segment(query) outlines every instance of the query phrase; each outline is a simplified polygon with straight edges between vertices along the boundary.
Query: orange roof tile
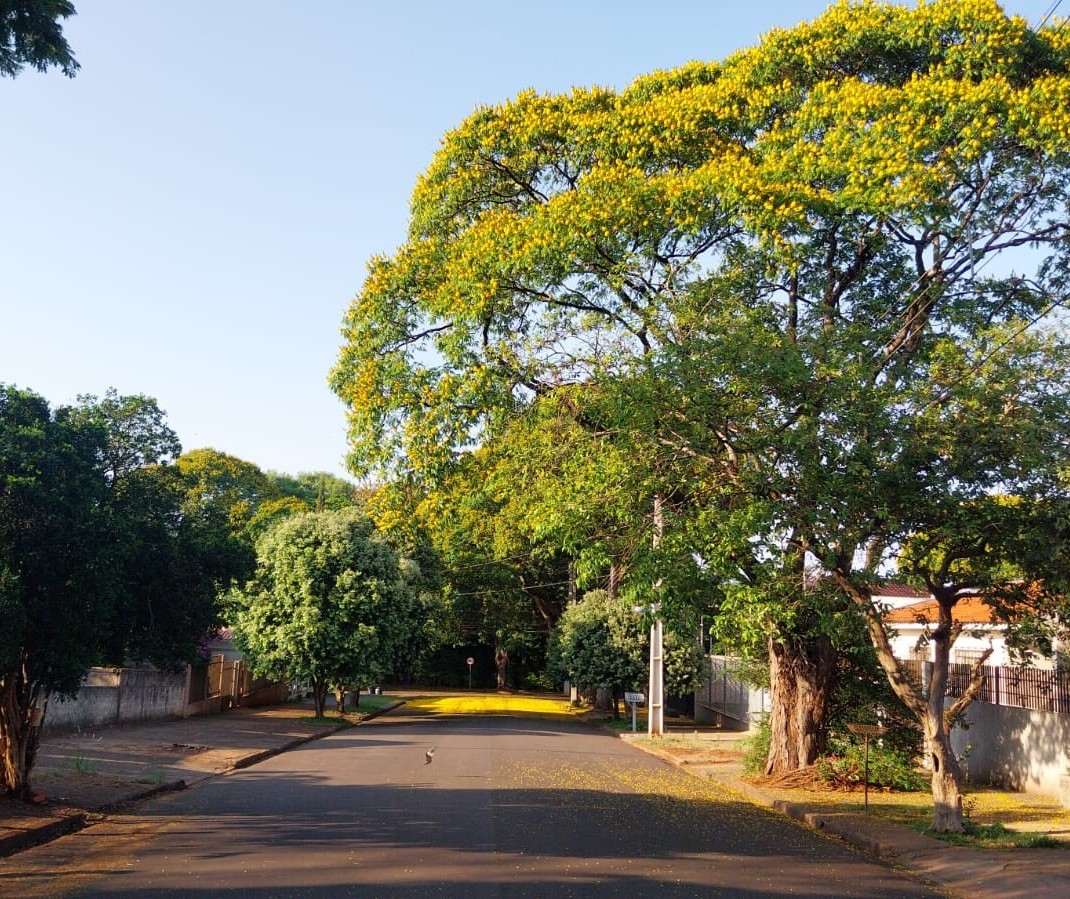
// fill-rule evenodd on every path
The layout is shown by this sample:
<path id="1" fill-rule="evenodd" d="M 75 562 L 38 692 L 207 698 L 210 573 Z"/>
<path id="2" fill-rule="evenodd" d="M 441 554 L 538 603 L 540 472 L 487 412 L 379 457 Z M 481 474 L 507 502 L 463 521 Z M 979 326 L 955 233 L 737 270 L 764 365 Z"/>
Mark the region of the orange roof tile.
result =
<path id="1" fill-rule="evenodd" d="M 895 624 L 918 623 L 932 624 L 937 622 L 939 617 L 938 605 L 935 599 L 930 599 L 901 607 L 890 612 L 885 617 L 885 621 Z M 978 595 L 967 595 L 959 599 L 952 610 L 953 620 L 964 624 L 990 624 L 995 623 L 992 610 Z"/>

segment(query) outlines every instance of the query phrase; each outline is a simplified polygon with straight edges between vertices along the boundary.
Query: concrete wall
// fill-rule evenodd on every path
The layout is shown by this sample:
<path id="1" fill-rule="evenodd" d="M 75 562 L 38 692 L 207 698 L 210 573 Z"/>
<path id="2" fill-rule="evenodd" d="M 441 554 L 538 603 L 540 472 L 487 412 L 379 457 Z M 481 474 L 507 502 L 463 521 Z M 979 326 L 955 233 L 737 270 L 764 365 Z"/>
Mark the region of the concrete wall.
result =
<path id="1" fill-rule="evenodd" d="M 973 702 L 966 711 L 967 728 L 956 727 L 952 734 L 952 746 L 958 757 L 963 758 L 968 780 L 973 783 L 993 784 L 1020 791 L 1060 795 L 1060 775 L 1067 771 L 1070 747 L 1070 715 Z"/>
<path id="2" fill-rule="evenodd" d="M 62 699 L 56 696 L 50 696 L 42 728 L 45 732 L 57 730 L 86 729 L 130 721 L 155 720 L 184 716 L 188 686 L 188 670 L 176 673 L 149 669 L 116 669 L 94 668 L 87 675 L 76 697 L 72 699 Z"/>

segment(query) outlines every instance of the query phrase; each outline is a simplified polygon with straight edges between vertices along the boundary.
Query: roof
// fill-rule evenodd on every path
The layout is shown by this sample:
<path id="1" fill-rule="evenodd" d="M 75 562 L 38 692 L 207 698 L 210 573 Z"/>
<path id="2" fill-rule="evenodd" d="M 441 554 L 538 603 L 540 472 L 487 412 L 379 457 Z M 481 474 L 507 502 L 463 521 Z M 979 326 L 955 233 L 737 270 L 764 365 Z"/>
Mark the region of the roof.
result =
<path id="1" fill-rule="evenodd" d="M 929 591 L 904 583 L 888 583 L 875 587 L 872 591 L 872 596 L 877 597 L 892 597 L 915 598 L 922 599 L 930 596 Z"/>
<path id="2" fill-rule="evenodd" d="M 939 608 L 935 599 L 930 599 L 897 608 L 886 615 L 884 621 L 894 624 L 935 624 L 939 617 Z M 977 595 L 969 595 L 959 598 L 952 610 L 953 621 L 964 624 L 987 624 L 1000 623 L 993 618 L 993 610 Z"/>

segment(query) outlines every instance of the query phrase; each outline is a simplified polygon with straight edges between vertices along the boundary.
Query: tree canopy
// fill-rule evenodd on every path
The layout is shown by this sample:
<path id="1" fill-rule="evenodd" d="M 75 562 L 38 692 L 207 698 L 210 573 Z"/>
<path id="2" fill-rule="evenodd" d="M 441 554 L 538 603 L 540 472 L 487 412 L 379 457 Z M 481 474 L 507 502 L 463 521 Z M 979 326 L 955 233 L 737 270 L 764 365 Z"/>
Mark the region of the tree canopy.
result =
<path id="1" fill-rule="evenodd" d="M 0 0 L 0 75 L 15 77 L 27 64 L 43 73 L 51 66 L 58 66 L 66 77 L 73 77 L 79 66 L 65 37 L 59 20 L 75 15 L 74 5 L 68 0 Z"/>
<path id="2" fill-rule="evenodd" d="M 61 411 L 54 413 L 40 396 L 0 384 L 0 621 L 0 760 L 3 788 L 18 796 L 26 793 L 38 739 L 37 729 L 30 726 L 34 708 L 41 708 L 49 692 L 74 693 L 87 669 L 98 660 L 106 630 L 99 624 L 109 619 L 114 592 L 113 574 L 108 563 L 112 553 L 104 506 L 105 484 L 101 462 L 108 435 L 97 425 L 75 421 Z"/>
<path id="3" fill-rule="evenodd" d="M 258 565 L 254 577 L 240 593 L 235 638 L 256 669 L 279 679 L 307 679 L 313 687 L 318 715 L 322 715 L 328 687 L 367 687 L 392 670 L 401 649 L 408 646 L 408 634 L 413 628 L 414 597 L 402 573 L 399 557 L 366 516 L 353 508 L 338 511 L 309 513 L 288 518 L 263 536 L 258 544 Z"/>
<path id="4" fill-rule="evenodd" d="M 1070 428 L 1068 344 L 1056 325 L 1069 275 L 1070 37 L 1059 21 L 1037 31 L 990 0 L 939 0 L 913 8 L 884 3 L 846 4 L 718 62 L 698 62 L 641 78 L 624 90 L 580 89 L 556 97 L 527 92 L 507 104 L 480 109 L 448 135 L 415 189 L 408 240 L 396 253 L 375 259 L 346 320 L 346 341 L 331 381 L 349 408 L 353 467 L 434 479 L 476 443 L 488 444 L 538 399 L 570 393 L 583 428 L 650 450 L 649 469 L 681 498 L 662 545 L 689 548 L 783 656 L 784 683 L 804 681 L 807 669 L 832 670 L 832 656 L 809 651 L 832 640 L 842 606 L 809 589 L 812 573 L 827 575 L 863 616 L 888 678 L 933 745 L 935 827 L 962 828 L 958 765 L 950 751 L 942 695 L 921 695 L 898 668 L 870 593 L 918 533 L 960 557 L 984 542 L 963 540 L 964 511 L 984 503 L 997 532 L 1029 522 L 996 494 L 1065 509 Z M 912 573 L 955 598 L 940 568 Z M 794 656 L 793 626 L 805 620 L 808 651 Z M 946 671 L 948 629 L 936 658 Z M 794 706 L 819 707 L 804 695 Z"/>

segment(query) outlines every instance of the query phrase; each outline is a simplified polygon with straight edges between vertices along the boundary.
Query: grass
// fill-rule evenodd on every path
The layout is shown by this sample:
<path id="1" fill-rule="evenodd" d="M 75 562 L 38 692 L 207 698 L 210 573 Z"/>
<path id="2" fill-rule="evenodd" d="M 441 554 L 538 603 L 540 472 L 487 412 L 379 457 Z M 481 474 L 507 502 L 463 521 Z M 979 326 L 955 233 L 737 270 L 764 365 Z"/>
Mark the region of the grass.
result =
<path id="1" fill-rule="evenodd" d="M 317 725 L 337 725 L 344 722 L 352 722 L 354 716 L 363 716 L 397 702 L 397 697 L 382 694 L 376 695 L 361 692 L 359 706 L 353 708 L 351 695 L 347 695 L 346 714 L 341 717 L 333 707 L 334 703 L 333 697 L 328 699 L 327 705 L 324 716 L 310 716 L 297 719 L 302 723 Z"/>
<path id="2" fill-rule="evenodd" d="M 967 786 L 964 790 L 964 806 L 967 817 L 965 831 L 960 834 L 940 834 L 931 830 L 933 810 L 931 793 L 927 790 L 915 792 L 886 792 L 870 787 L 868 815 L 907 827 L 925 835 L 951 843 L 978 848 L 1051 848 L 1070 849 L 1070 843 L 1052 837 L 1048 832 L 1070 835 L 1070 809 L 1063 808 L 1054 799 L 992 788 Z M 863 791 L 849 792 L 777 788 L 762 784 L 761 788 L 779 798 L 800 803 L 821 813 L 862 813 L 864 804 Z"/>
<path id="3" fill-rule="evenodd" d="M 377 695 L 364 693 L 362 692 L 359 699 L 359 706 L 354 710 L 363 713 L 374 711 L 398 701 L 396 697 L 381 694 Z M 347 708 L 352 704 L 347 696 Z"/>
<path id="4" fill-rule="evenodd" d="M 77 774 L 85 775 L 92 774 L 94 770 L 94 767 L 92 761 L 82 756 L 77 756 L 74 760 L 74 769 Z"/>
<path id="5" fill-rule="evenodd" d="M 998 823 L 987 825 L 980 825 L 968 820 L 963 834 L 934 834 L 926 828 L 923 832 L 954 844 L 986 848 L 1055 848 L 1066 847 L 1060 841 L 1042 833 L 1022 832 L 1008 829 L 1005 825 Z"/>

